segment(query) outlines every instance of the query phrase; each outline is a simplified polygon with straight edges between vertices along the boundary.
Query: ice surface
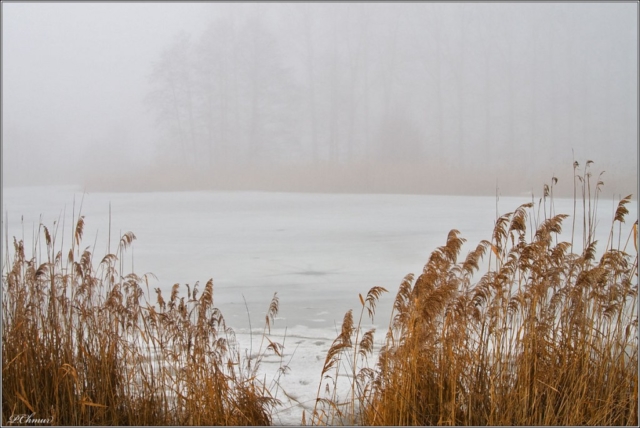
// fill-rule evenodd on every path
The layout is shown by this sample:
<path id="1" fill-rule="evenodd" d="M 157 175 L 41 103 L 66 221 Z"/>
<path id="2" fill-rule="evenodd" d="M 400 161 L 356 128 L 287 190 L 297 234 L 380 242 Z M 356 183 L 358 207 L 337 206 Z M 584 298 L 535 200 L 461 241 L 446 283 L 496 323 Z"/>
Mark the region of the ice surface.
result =
<path id="1" fill-rule="evenodd" d="M 100 257 L 106 254 L 109 238 L 109 202 L 111 206 L 111 252 L 124 232 L 131 231 L 138 237 L 125 256 L 125 269 L 140 274 L 152 271 L 159 279 L 151 281 L 150 288 L 161 287 L 167 294 L 174 283 L 201 283 L 201 289 L 209 278 L 214 279 L 214 305 L 220 308 L 229 326 L 235 330 L 240 344 L 249 349 L 250 337 L 254 339 L 253 349 L 257 349 L 267 309 L 274 292 L 278 293 L 281 308 L 271 337 L 285 344 L 284 363 L 291 369 L 279 381 L 287 393 L 302 405 L 279 395 L 285 404 L 274 417 L 275 424 L 299 424 L 303 406 L 312 409 L 326 352 L 336 335 L 345 312 L 349 309 L 359 310 L 358 292 L 364 294 L 373 286 L 383 286 L 390 291 L 380 299 L 374 324 L 378 340 L 383 337 L 390 317 L 393 298 L 402 279 L 408 273 L 419 274 L 431 251 L 444 244 L 450 229 L 458 229 L 467 241 L 461 252 L 462 258 L 483 239 L 490 239 L 496 215 L 496 197 L 458 196 L 316 194 L 240 192 L 85 193 L 78 187 L 48 187 L 3 188 L 3 208 L 9 237 L 23 239 L 29 256 L 40 221 L 53 232 L 53 221 L 59 221 L 57 239 L 64 239 L 65 247 L 70 243 L 74 200 L 76 218 L 81 201 L 85 224 L 83 245 Z M 606 242 L 617 201 L 603 199 L 598 206 L 598 249 Z M 501 215 L 531 201 L 531 196 L 499 197 L 498 210 Z M 280 358 L 271 357 L 263 363 L 262 370 L 269 382 L 276 376 Z M 630 212 L 623 228 L 623 242 L 638 214 L 636 201 L 627 205 Z M 555 199 L 555 213 L 573 214 L 573 200 Z M 564 223 L 563 239 L 569 240 L 573 221 L 569 218 Z M 582 211 L 579 205 L 576 229 L 581 230 Z M 5 252 L 5 219 L 3 215 L 2 246 Z M 371 327 L 371 322 L 365 322 L 364 329 Z"/>

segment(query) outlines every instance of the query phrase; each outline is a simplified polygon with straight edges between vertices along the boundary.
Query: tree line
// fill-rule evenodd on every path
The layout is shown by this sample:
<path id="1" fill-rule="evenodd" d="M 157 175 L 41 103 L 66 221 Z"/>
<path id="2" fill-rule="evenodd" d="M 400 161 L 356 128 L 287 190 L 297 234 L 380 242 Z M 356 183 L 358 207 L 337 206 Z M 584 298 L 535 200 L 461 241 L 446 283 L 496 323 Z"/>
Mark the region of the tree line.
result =
<path id="1" fill-rule="evenodd" d="M 585 45 L 598 37 L 587 25 L 588 11 L 578 16 L 565 7 L 552 14 L 534 6 L 516 8 L 510 15 L 501 15 L 496 4 L 472 10 L 464 5 L 410 4 L 401 8 L 388 4 L 272 4 L 222 10 L 200 35 L 177 34 L 152 66 L 150 94 L 146 98 L 158 121 L 159 143 L 164 155 L 189 167 L 204 168 L 231 162 L 299 162 L 322 163 L 443 161 L 495 163 L 506 156 L 544 164 L 549 157 L 536 157 L 564 145 L 570 157 L 570 147 L 610 135 L 611 126 L 600 118 L 612 116 L 610 106 L 622 92 L 613 79 L 606 77 L 616 66 L 596 59 Z M 605 78 L 597 88 L 593 82 Z"/>

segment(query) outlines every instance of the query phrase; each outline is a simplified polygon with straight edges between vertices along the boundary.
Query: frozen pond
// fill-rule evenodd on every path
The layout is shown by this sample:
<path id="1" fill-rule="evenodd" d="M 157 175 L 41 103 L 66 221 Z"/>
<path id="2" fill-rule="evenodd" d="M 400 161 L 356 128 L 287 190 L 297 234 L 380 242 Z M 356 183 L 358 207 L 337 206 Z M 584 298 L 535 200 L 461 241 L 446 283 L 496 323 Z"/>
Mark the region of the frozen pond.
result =
<path id="1" fill-rule="evenodd" d="M 287 392 L 312 408 L 325 355 L 347 309 L 359 310 L 358 292 L 364 294 L 373 286 L 382 286 L 390 291 L 380 299 L 375 322 L 381 337 L 388 324 L 393 298 L 402 279 L 408 273 L 420 273 L 432 250 L 444 244 L 450 229 L 458 229 L 467 241 L 461 253 L 462 258 L 483 239 L 490 239 L 496 215 L 496 197 L 460 196 L 313 194 L 244 192 L 83 193 L 80 187 L 55 187 L 3 188 L 3 213 L 2 246 L 5 250 L 5 217 L 9 236 L 24 240 L 28 255 L 40 220 L 52 231 L 54 221 L 64 219 L 65 248 L 71 240 L 71 216 L 75 199 L 76 216 L 82 199 L 82 213 L 85 217 L 83 246 L 95 246 L 94 255 L 101 258 L 107 251 L 110 203 L 111 207 L 111 251 L 123 233 L 131 231 L 138 237 L 126 254 L 125 270 L 141 274 L 152 271 L 159 279 L 151 281 L 150 288 L 161 287 L 166 297 L 172 285 L 200 282 L 201 290 L 210 277 L 214 282 L 214 305 L 220 308 L 229 326 L 235 329 L 242 344 L 248 343 L 250 323 L 254 331 L 262 331 L 264 317 L 273 294 L 278 292 L 280 311 L 273 332 L 276 339 L 285 340 L 285 361 L 292 369 L 281 381 Z M 599 250 L 604 246 L 618 200 L 602 199 L 598 206 L 598 228 Z M 497 203 L 500 215 L 512 211 L 520 205 L 531 201 L 531 195 L 519 197 L 501 197 Z M 301 407 L 289 402 L 292 407 L 275 416 L 274 423 L 300 424 Z M 623 242 L 637 216 L 637 201 L 632 201 L 623 231 Z M 555 213 L 573 214 L 573 200 L 555 199 Z M 271 377 L 276 371 L 279 360 L 265 361 L 263 369 Z M 564 236 L 570 234 L 572 222 L 570 217 L 564 221 Z M 579 209 L 576 229 L 581 228 L 582 213 Z M 155 292 L 150 299 L 155 304 Z"/>

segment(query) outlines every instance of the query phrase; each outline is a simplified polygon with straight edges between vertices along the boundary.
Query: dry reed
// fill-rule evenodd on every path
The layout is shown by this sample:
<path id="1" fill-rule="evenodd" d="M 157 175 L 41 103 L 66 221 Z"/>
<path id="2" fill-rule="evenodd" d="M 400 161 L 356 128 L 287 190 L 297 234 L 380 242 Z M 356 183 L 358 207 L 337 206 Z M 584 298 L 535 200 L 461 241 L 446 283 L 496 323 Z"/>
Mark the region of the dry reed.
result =
<path id="1" fill-rule="evenodd" d="M 91 251 L 81 248 L 85 217 L 79 216 L 73 231 L 71 247 L 65 259 L 62 246 L 56 246 L 56 233 L 41 225 L 44 241 L 34 242 L 34 250 L 44 248 L 47 256 L 42 260 L 37 257 L 27 258 L 23 241 L 13 241 L 14 258 L 4 260 L 2 284 L 2 424 L 12 423 L 18 415 L 28 415 L 54 425 L 270 425 L 273 408 L 278 402 L 256 374 L 264 353 L 280 352 L 280 345 L 265 337 L 270 344 L 255 357 L 242 358 L 232 330 L 226 326 L 223 316 L 215 306 L 213 281 L 209 280 L 201 290 L 187 286 L 187 296 L 181 295 L 179 284 L 175 284 L 167 301 L 158 288 L 156 304 L 145 301 L 149 294 L 147 277 L 124 273 L 122 261 L 125 251 L 136 237 L 130 232 L 123 235 L 115 253 L 104 256 L 96 266 Z M 278 309 L 278 301 L 275 295 L 267 314 L 269 327 Z"/>
<path id="2" fill-rule="evenodd" d="M 595 232 L 600 179 L 592 190 L 588 161 L 582 175 L 576 174 L 579 165 L 574 163 L 574 195 L 579 181 L 583 210 L 582 239 L 575 239 L 575 208 L 570 242 L 558 241 L 567 214 L 556 214 L 553 199 L 556 177 L 545 187 L 536 213 L 532 202 L 497 218 L 491 239 L 482 241 L 462 260 L 458 260 L 464 241 L 457 230 L 450 231 L 445 244 L 432 253 L 418 278 L 407 274 L 398 289 L 386 338 L 373 367 L 368 363 L 374 354 L 374 329 L 363 331 L 364 313 L 372 320 L 383 287 L 373 287 L 365 297 L 359 295 L 361 308 L 356 322 L 353 311 L 346 312 L 341 329 L 326 355 L 309 423 L 322 425 L 638 425 L 638 290 L 637 219 L 624 245 L 621 229 L 631 196 L 620 199 L 602 256 L 598 258 Z M 85 218 L 80 215 L 72 232 L 71 246 L 65 259 L 62 244 L 56 245 L 57 227 L 52 233 L 42 224 L 32 254 L 46 252 L 45 258 L 26 258 L 24 242 L 13 240 L 14 255 L 3 260 L 2 293 L 2 423 L 10 423 L 15 415 L 29 415 L 59 425 L 270 425 L 277 401 L 275 393 L 257 375 L 262 358 L 269 352 L 282 356 L 282 346 L 268 338 L 279 307 L 276 294 L 268 307 L 259 353 L 242 358 L 232 330 L 214 304 L 212 279 L 200 291 L 198 283 L 183 296 L 177 283 L 166 297 L 157 287 L 155 305 L 145 301 L 149 295 L 148 275 L 125 274 L 122 259 L 135 237 L 131 232 L 122 235 L 115 253 L 104 256 L 96 266 L 89 248 L 81 249 Z"/>
<path id="3" fill-rule="evenodd" d="M 637 299 L 638 285 L 637 219 L 623 247 L 619 227 L 616 241 L 615 225 L 624 222 L 631 196 L 620 199 L 603 255 L 597 259 L 595 235 L 597 202 L 602 180 L 592 189 L 588 162 L 582 175 L 575 176 L 581 185 L 584 212 L 581 250 L 575 249 L 573 233 L 570 242 L 557 242 L 567 215 L 555 213 L 553 201 L 554 176 L 550 186 L 545 184 L 536 221 L 532 218 L 534 203 L 525 204 L 497 219 L 491 239 L 482 241 L 460 262 L 458 257 L 464 241 L 457 229 L 449 232 L 446 244 L 433 251 L 417 280 L 411 273 L 402 281 L 394 302 L 392 319 L 374 371 L 362 362 L 361 376 L 356 376 L 356 359 L 341 374 L 337 367 L 344 352 L 357 352 L 356 344 L 349 340 L 354 330 L 350 311 L 345 318 L 342 332 L 329 350 L 322 374 L 335 385 L 339 376 L 350 378 L 353 383 L 352 396 L 341 399 L 318 388 L 316 409 L 310 422 L 315 425 L 353 424 L 394 426 L 403 425 L 638 425 L 638 334 Z"/>

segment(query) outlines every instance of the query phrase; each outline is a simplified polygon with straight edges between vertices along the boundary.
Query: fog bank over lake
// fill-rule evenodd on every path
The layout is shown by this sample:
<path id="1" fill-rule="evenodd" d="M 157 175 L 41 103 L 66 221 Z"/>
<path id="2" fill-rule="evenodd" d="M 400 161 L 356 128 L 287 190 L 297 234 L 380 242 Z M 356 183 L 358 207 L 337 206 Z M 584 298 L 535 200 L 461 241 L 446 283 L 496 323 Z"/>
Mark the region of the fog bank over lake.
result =
<path id="1" fill-rule="evenodd" d="M 594 177 L 602 171 L 609 195 L 637 193 L 638 137 L 638 5 L 634 3 L 422 3 L 78 3 L 3 3 L 2 169 L 4 186 L 57 183 L 78 184 L 87 189 L 108 191 L 219 190 L 480 195 L 538 193 L 557 176 L 563 196 L 571 195 L 574 160 L 582 167 L 591 159 Z"/>

